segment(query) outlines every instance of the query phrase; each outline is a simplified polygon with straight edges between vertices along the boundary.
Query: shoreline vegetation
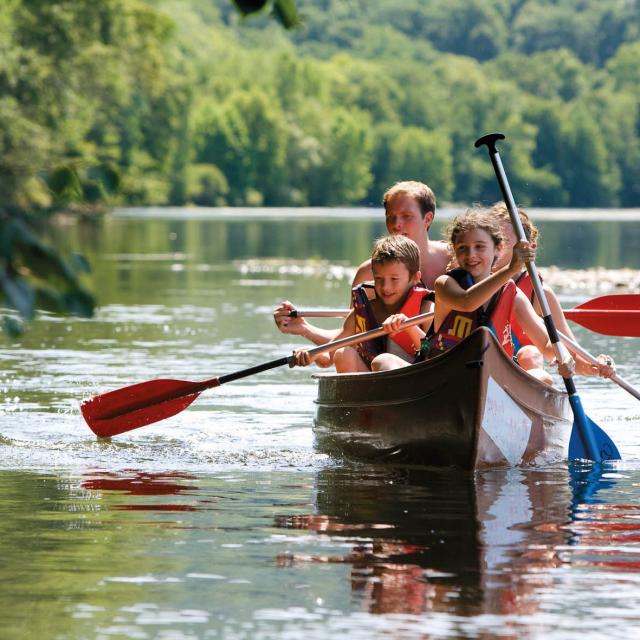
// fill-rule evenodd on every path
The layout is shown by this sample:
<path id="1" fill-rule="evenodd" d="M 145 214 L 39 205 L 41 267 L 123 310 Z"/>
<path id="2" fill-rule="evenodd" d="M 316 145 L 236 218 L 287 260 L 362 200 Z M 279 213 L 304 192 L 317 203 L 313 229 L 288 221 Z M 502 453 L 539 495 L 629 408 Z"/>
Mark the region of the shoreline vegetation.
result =
<path id="1" fill-rule="evenodd" d="M 441 201 L 490 202 L 497 200 L 491 169 L 472 143 L 483 132 L 504 131 L 510 143 L 503 148 L 518 201 L 529 207 L 640 207 L 640 75 L 640 3 L 623 0 L 563 0 L 297 0 L 300 26 L 286 31 L 266 13 L 243 19 L 231 0 L 112 0 L 102 3 L 39 3 L 11 0 L 0 7 L 0 121 L 6 134 L 0 144 L 0 201 L 5 211 L 42 212 L 73 208 L 88 215 L 111 206 L 357 206 L 379 202 L 384 189 L 401 178 L 426 180 Z"/>

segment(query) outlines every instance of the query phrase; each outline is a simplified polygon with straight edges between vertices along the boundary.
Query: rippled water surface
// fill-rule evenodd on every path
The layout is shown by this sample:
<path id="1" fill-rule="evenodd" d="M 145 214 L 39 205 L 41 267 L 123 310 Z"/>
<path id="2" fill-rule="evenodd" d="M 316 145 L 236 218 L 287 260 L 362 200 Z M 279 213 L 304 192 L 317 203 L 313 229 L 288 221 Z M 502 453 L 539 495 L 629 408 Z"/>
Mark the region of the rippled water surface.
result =
<path id="1" fill-rule="evenodd" d="M 324 638 L 341 633 L 355 638 L 500 637 L 511 638 L 640 637 L 640 446 L 640 402 L 610 383 L 585 377 L 576 379 L 586 411 L 617 443 L 624 460 L 601 469 L 559 462 L 546 468 L 500 469 L 471 475 L 455 469 L 385 467 L 329 458 L 314 448 L 312 429 L 315 389 L 310 370 L 274 369 L 203 393 L 189 408 L 168 420 L 99 442 L 78 415 L 79 402 L 93 394 L 161 376 L 191 380 L 224 374 L 288 354 L 301 340 L 276 333 L 269 311 L 284 297 L 306 306 L 345 306 L 352 267 L 367 257 L 371 240 L 383 231 L 377 216 L 343 212 L 264 219 L 239 215 L 185 216 L 147 211 L 110 217 L 92 229 L 73 225 L 59 229 L 59 243 L 86 254 L 94 268 L 90 284 L 102 305 L 91 321 L 42 314 L 18 343 L 0 342 L 0 528 L 4 559 L 0 566 L 0 638 Z M 579 269 L 569 283 L 557 279 L 565 308 L 608 291 L 638 290 L 639 222 L 616 220 L 603 235 L 599 221 L 581 222 L 579 240 L 566 234 L 572 223 L 544 220 L 540 267 L 554 277 L 550 265 Z M 621 376 L 640 389 L 639 339 L 601 336 L 576 327 L 577 338 L 592 353 L 609 352 L 617 359 Z M 597 265 L 608 270 L 598 284 L 593 270 Z"/>

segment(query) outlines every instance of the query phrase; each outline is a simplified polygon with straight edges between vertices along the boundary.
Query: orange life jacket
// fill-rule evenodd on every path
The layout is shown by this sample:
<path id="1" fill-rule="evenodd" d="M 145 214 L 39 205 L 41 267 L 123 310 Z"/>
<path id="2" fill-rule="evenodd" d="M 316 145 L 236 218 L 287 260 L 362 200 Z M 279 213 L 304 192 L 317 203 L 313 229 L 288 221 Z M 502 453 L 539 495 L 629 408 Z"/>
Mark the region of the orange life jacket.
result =
<path id="1" fill-rule="evenodd" d="M 362 333 L 380 327 L 371 308 L 371 301 L 376 298 L 374 285 L 369 281 L 352 288 L 352 301 L 355 318 L 355 333 Z M 408 294 L 402 306 L 398 312 L 404 314 L 409 318 L 419 315 L 423 299 L 427 297 L 433 301 L 434 292 L 420 286 L 415 286 Z M 387 344 L 387 338 L 382 337 L 360 343 L 355 347 L 366 364 L 370 367 L 371 361 L 378 355 L 388 351 Z M 405 351 L 409 355 L 415 355 L 416 350 L 409 336 L 405 330 L 394 335 L 388 337 Z"/>

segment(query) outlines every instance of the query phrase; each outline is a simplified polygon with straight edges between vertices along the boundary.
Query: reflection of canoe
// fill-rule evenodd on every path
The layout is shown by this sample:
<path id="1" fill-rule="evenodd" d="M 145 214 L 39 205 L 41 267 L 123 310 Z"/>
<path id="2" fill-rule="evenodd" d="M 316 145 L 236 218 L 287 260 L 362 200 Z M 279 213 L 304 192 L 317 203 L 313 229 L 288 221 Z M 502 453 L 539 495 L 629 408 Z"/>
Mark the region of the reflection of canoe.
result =
<path id="1" fill-rule="evenodd" d="M 310 563 L 342 563 L 351 567 L 348 577 L 352 600 L 372 613 L 464 616 L 533 614 L 541 610 L 541 585 L 554 585 L 553 570 L 562 563 L 571 534 L 567 526 L 572 499 L 565 466 L 553 469 L 521 468 L 492 469 L 468 473 L 455 468 L 420 468 L 408 466 L 349 466 L 323 469 L 316 474 L 313 512 L 277 516 L 277 527 L 310 531 L 306 544 L 277 557 L 281 566 L 305 565 L 308 576 Z M 343 585 L 335 584 L 332 592 L 343 594 Z"/>
<path id="2" fill-rule="evenodd" d="M 397 370 L 380 373 L 348 374 L 317 374 L 319 381 L 315 430 L 318 446 L 324 451 L 362 458 L 372 458 L 431 465 L 458 465 L 469 469 L 492 465 L 531 463 L 542 453 L 556 458 L 565 456 L 573 418 L 567 395 L 534 379 L 511 361 L 488 329 L 481 327 L 453 350 L 428 361 Z"/>

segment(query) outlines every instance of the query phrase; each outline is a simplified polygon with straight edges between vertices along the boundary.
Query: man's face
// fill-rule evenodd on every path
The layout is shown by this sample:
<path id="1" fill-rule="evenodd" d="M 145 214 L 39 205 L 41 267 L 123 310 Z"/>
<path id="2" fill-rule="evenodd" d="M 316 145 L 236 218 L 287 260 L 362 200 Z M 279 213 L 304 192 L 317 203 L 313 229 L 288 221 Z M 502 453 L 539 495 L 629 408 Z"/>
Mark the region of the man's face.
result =
<path id="1" fill-rule="evenodd" d="M 428 230 L 433 218 L 433 212 L 427 212 L 423 219 L 418 203 L 415 199 L 408 195 L 398 194 L 387 203 L 387 208 L 385 216 L 386 226 L 389 234 L 394 235 L 401 234 L 413 240 L 420 245 L 425 238 L 428 237 Z"/>

